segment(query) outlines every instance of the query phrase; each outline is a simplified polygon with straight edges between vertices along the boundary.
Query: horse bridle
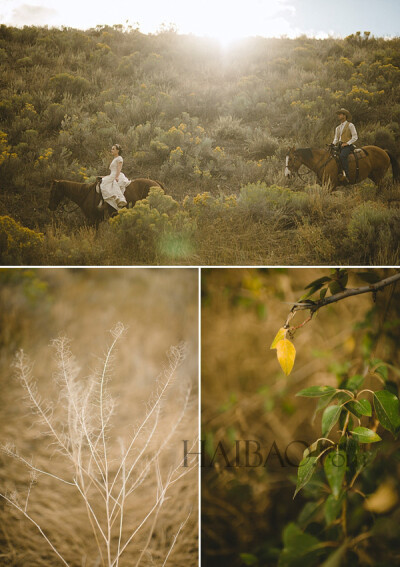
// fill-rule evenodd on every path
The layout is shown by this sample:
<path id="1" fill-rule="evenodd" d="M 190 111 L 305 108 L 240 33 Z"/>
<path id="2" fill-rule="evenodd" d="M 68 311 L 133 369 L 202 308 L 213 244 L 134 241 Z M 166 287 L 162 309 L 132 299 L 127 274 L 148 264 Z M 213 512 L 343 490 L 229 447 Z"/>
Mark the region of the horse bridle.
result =
<path id="1" fill-rule="evenodd" d="M 67 208 L 66 205 L 66 197 L 64 193 L 62 193 L 61 197 L 56 207 L 53 212 L 54 214 L 58 208 L 59 212 L 63 212 L 69 214 L 77 211 L 80 210 L 80 205 L 75 203 L 71 203 L 72 207 L 73 208 Z M 87 197 L 87 195 L 83 201 L 84 202 Z"/>
<path id="2" fill-rule="evenodd" d="M 307 180 L 303 178 L 304 175 L 308 175 L 312 172 L 311 171 L 301 174 L 299 173 L 299 169 L 303 164 L 301 163 L 298 169 L 294 171 L 294 174 L 298 176 L 303 183 L 306 183 Z M 289 164 L 289 155 L 287 155 L 286 158 L 285 177 L 291 176 L 292 175 L 292 171 L 290 170 L 288 166 Z"/>
<path id="3" fill-rule="evenodd" d="M 318 179 L 320 178 L 320 174 L 329 162 L 330 160 L 334 158 L 331 153 L 329 153 L 328 158 L 320 167 L 317 167 L 315 174 L 316 174 Z M 307 180 L 303 178 L 304 175 L 308 175 L 313 172 L 311 170 L 302 174 L 299 173 L 299 169 L 297 169 L 294 173 L 298 176 L 303 183 L 306 183 Z M 289 171 L 289 175 L 292 175 L 292 173 L 288 166 L 289 160 L 289 155 L 287 155 L 286 158 L 285 177 Z M 324 156 L 320 161 L 321 163 L 324 159 Z M 300 169 L 301 165 L 306 165 L 302 163 L 301 163 L 299 167 Z"/>

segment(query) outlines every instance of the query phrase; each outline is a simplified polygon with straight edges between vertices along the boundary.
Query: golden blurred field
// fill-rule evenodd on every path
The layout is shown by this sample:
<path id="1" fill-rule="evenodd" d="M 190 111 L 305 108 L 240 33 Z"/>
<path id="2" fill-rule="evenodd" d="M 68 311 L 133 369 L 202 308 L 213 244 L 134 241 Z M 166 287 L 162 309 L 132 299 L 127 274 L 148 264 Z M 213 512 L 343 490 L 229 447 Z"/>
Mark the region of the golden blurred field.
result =
<path id="1" fill-rule="evenodd" d="M 57 452 L 23 399 L 24 393 L 12 367 L 16 351 L 22 347 L 33 362 L 33 373 L 36 378 L 40 396 L 55 405 L 53 416 L 57 421 L 62 412 L 63 400 L 59 398 L 59 387 L 54 380 L 56 365 L 54 350 L 48 343 L 62 334 L 71 340 L 71 350 L 81 368 L 78 380 L 84 382 L 98 368 L 111 338 L 109 332 L 120 320 L 127 329 L 118 346 L 110 375 L 109 388 L 116 405 L 108 434 L 111 445 L 110 463 L 114 471 L 119 449 L 119 437 L 127 442 L 136 426 L 142 421 L 156 388 L 156 379 L 166 365 L 168 349 L 185 341 L 188 352 L 166 396 L 156 432 L 148 449 L 149 459 L 179 418 L 186 384 L 192 387 L 186 414 L 159 459 L 160 476 L 165 484 L 169 469 L 178 467 L 183 455 L 182 439 L 194 440 L 197 436 L 197 317 L 197 270 L 182 269 L 4 269 L 0 271 L 0 377 L 2 402 L 0 406 L 0 442 L 14 442 L 20 454 L 40 468 L 69 479 L 74 474 L 65 457 Z M 190 515 L 180 534 L 166 563 L 178 567 L 197 565 L 198 501 L 197 471 L 193 470 L 172 485 L 157 516 L 153 513 L 121 557 L 120 565 L 161 566 L 183 521 Z M 72 567 L 102 565 L 90 527 L 85 506 L 74 488 L 40 474 L 30 493 L 28 510 Z M 17 511 L 0 498 L 0 565 L 34 567 L 62 564 L 33 525 Z M 124 538 L 138 526 L 157 497 L 157 472 L 153 465 L 146 479 L 133 494 L 124 511 Z M 1 453 L 0 492 L 18 490 L 21 500 L 26 499 L 29 483 L 29 473 L 21 463 Z"/>
<path id="2" fill-rule="evenodd" d="M 363 372 L 366 353 L 371 348 L 369 356 L 383 359 L 395 365 L 400 361 L 398 352 L 400 299 L 398 290 L 386 289 L 378 293 L 374 304 L 372 294 L 352 297 L 320 310 L 313 320 L 297 331 L 293 340 L 297 353 L 293 371 L 287 378 L 278 365 L 275 351 L 269 348 L 278 330 L 285 322 L 291 307 L 290 302 L 299 301 L 306 285 L 319 277 L 329 275 L 330 269 L 309 268 L 248 269 L 204 269 L 202 276 L 202 437 L 205 441 L 206 466 L 202 468 L 202 566 L 209 567 L 273 566 L 278 564 L 279 552 L 282 548 L 282 530 L 290 521 L 295 521 L 305 502 L 302 494 L 293 500 L 297 469 L 304 447 L 300 441 L 310 444 L 321 435 L 321 414 L 312 422 L 316 400 L 295 397 L 296 392 L 310 385 L 329 385 L 337 387 L 339 378 Z M 361 270 L 351 269 L 348 287 L 363 285 L 354 273 Z M 395 476 L 399 471 L 393 460 L 385 474 Z M 291 324 L 300 324 L 308 314 L 300 311 Z M 381 279 L 391 274 L 393 270 L 375 269 Z M 382 560 L 386 555 L 375 541 L 375 551 Z M 240 448 L 240 467 L 235 462 L 237 440 Z M 250 441 L 248 467 L 246 463 L 245 441 Z M 226 457 L 218 447 L 219 441 L 224 445 Z M 262 458 L 262 466 L 255 452 L 258 448 Z M 365 387 L 379 387 L 375 380 Z M 392 379 L 398 383 L 398 374 L 394 373 Z M 209 466 L 214 455 L 213 467 Z"/>

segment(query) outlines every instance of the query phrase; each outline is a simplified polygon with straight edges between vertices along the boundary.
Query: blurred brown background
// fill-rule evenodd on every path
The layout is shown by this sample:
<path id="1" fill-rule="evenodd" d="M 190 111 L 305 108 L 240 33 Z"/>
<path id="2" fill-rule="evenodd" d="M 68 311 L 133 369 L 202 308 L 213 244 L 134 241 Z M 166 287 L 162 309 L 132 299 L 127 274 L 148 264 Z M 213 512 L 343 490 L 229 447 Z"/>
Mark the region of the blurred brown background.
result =
<path id="1" fill-rule="evenodd" d="M 164 433 L 179 413 L 179 382 L 192 381 L 192 397 L 187 414 L 170 444 L 163 462 L 166 470 L 179 462 L 183 455 L 182 440 L 197 437 L 197 397 L 198 271 L 192 269 L 4 269 L 0 270 L 0 382 L 1 394 L 0 417 L 0 442 L 12 441 L 28 459 L 33 455 L 36 464 L 47 469 L 58 459 L 46 438 L 41 438 L 33 416 L 24 403 L 21 385 L 15 380 L 12 365 L 16 351 L 22 347 L 32 360 L 40 394 L 51 401 L 57 401 L 57 387 L 52 379 L 55 369 L 54 352 L 48 343 L 61 334 L 71 339 L 71 349 L 81 367 L 80 379 L 84 380 L 100 362 L 110 341 L 109 331 L 119 320 L 128 328 L 119 345 L 110 387 L 117 404 L 113 433 L 127 438 L 132 432 L 132 428 L 145 414 L 147 402 L 156 385 L 155 380 L 162 370 L 168 349 L 184 340 L 187 344 L 187 357 L 178 371 L 175 389 L 166 401 L 161 424 Z M 97 565 L 95 550 L 92 545 L 86 513 L 76 495 L 39 477 L 39 485 L 33 488 L 29 505 L 72 565 Z M 160 565 L 180 525 L 191 511 L 189 519 L 176 543 L 168 564 L 179 566 L 197 566 L 198 499 L 197 471 L 193 471 L 171 488 L 169 501 L 162 508 L 147 552 L 140 565 Z M 0 561 L 1 565 L 20 566 L 58 565 L 58 560 L 33 526 L 0 499 Z M 7 456 L 0 454 L 0 486 L 9 490 L 16 488 L 23 494 L 26 489 L 28 472 Z M 135 506 L 124 513 L 133 527 L 156 491 L 156 481 L 150 480 L 136 497 Z M 148 536 L 147 527 L 123 559 L 120 566 L 135 564 Z M 43 489 L 48 491 L 48 498 L 43 497 Z"/>
<path id="2" fill-rule="evenodd" d="M 293 371 L 287 378 L 278 365 L 275 350 L 269 350 L 278 329 L 283 326 L 291 308 L 290 302 L 298 301 L 303 294 L 305 286 L 319 277 L 329 275 L 332 270 L 325 268 L 273 268 L 269 269 L 205 269 L 202 273 L 202 437 L 205 441 L 205 466 L 202 470 L 202 566 L 207 567 L 234 567 L 244 565 L 277 566 L 283 528 L 291 521 L 295 521 L 305 502 L 301 494 L 293 502 L 293 497 L 297 468 L 289 464 L 285 456 L 286 449 L 292 441 L 300 440 L 311 443 L 321 435 L 321 414 L 312 422 L 316 400 L 295 397 L 296 392 L 310 385 L 337 385 L 340 378 L 363 372 L 366 356 L 381 358 L 394 365 L 399 362 L 400 295 L 398 289 L 388 288 L 378 293 L 375 303 L 371 293 L 349 298 L 320 310 L 313 320 L 297 331 L 293 340 L 297 353 Z M 249 440 L 250 465 L 257 465 L 258 459 L 254 452 L 259 442 L 263 466 L 245 467 L 245 440 Z M 300 444 L 290 445 L 287 456 L 295 464 L 300 461 L 304 447 Z M 366 285 L 355 274 L 366 269 L 350 269 L 348 287 Z M 226 458 L 234 465 L 237 439 L 241 444 L 241 467 L 226 466 Z M 299 312 L 291 324 L 298 325 L 307 317 L 308 312 Z M 395 270 L 374 269 L 381 280 Z M 222 454 L 221 442 L 228 455 Z M 213 467 L 208 466 L 214 454 Z"/>

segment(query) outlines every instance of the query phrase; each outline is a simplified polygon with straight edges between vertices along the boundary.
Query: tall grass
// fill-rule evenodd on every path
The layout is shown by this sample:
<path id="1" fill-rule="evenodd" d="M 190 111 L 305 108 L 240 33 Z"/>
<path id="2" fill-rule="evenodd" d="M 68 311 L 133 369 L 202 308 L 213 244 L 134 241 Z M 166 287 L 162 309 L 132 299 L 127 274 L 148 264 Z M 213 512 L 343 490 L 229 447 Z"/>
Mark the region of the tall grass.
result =
<path id="1" fill-rule="evenodd" d="M 56 404 L 46 401 L 41 395 L 29 361 L 23 351 L 18 352 L 15 363 L 16 372 L 25 394 L 25 398 L 47 440 L 47 466 L 37 465 L 35 457 L 26 456 L 14 443 L 2 443 L 1 450 L 16 463 L 27 469 L 29 480 L 25 486 L 15 486 L 9 482 L 0 495 L 14 511 L 19 512 L 40 534 L 59 561 L 67 566 L 78 565 L 76 557 L 79 552 L 79 543 L 73 542 L 74 554 L 68 547 L 69 538 L 73 537 L 64 527 L 75 513 L 86 514 L 90 527 L 90 542 L 86 545 L 91 551 L 91 560 L 87 562 L 85 549 L 80 550 L 80 564 L 116 567 L 123 565 L 154 565 L 152 557 L 157 558 L 157 565 L 172 564 L 174 546 L 188 519 L 188 513 L 182 522 L 175 522 L 174 532 L 164 535 L 165 542 L 159 542 L 160 549 L 149 551 L 154 545 L 154 533 L 161 510 L 168 505 L 169 494 L 175 485 L 180 485 L 185 491 L 183 480 L 195 465 L 184 468 L 180 458 L 172 457 L 168 451 L 191 406 L 191 383 L 189 379 L 177 380 L 178 370 L 185 357 L 185 345 L 181 344 L 169 350 L 167 363 L 155 382 L 153 392 L 147 402 L 144 414 L 131 425 L 129 434 L 123 435 L 115 423 L 119 408 L 109 386 L 117 369 L 118 345 L 124 334 L 124 326 L 119 322 L 111 331 L 111 340 L 100 364 L 85 377 L 81 377 L 81 371 L 71 350 L 69 340 L 62 336 L 54 341 L 57 369 L 54 378 L 58 393 Z M 42 510 L 38 510 L 32 495 L 40 490 L 44 491 L 40 498 L 51 506 L 52 495 L 65 495 L 65 501 L 56 498 L 57 505 L 63 508 L 63 523 L 57 526 L 49 525 Z M 77 495 L 80 502 L 80 510 L 68 506 Z M 124 561 L 128 550 L 134 548 L 128 558 Z"/>

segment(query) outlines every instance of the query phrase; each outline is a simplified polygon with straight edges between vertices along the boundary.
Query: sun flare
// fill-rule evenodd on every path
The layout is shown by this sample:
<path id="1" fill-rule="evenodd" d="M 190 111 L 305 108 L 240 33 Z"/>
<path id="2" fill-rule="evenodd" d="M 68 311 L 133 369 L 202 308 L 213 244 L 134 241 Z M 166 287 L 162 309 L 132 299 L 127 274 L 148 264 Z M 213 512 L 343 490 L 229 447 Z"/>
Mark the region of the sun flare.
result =
<path id="1" fill-rule="evenodd" d="M 157 12 L 157 19 L 166 26 L 171 25 L 177 29 L 178 33 L 191 34 L 218 39 L 223 46 L 227 46 L 234 41 L 253 36 L 275 37 L 279 35 L 293 36 L 297 30 L 293 29 L 290 19 L 294 9 L 284 0 L 248 0 L 244 3 L 232 2 L 225 0 L 205 0 L 200 4 L 189 3 L 178 0 L 174 2 L 174 10 L 164 8 L 164 12 Z M 141 13 L 136 12 L 132 17 L 137 19 L 141 30 L 146 33 L 152 31 L 151 24 L 154 28 L 154 12 L 146 12 L 143 7 Z"/>

